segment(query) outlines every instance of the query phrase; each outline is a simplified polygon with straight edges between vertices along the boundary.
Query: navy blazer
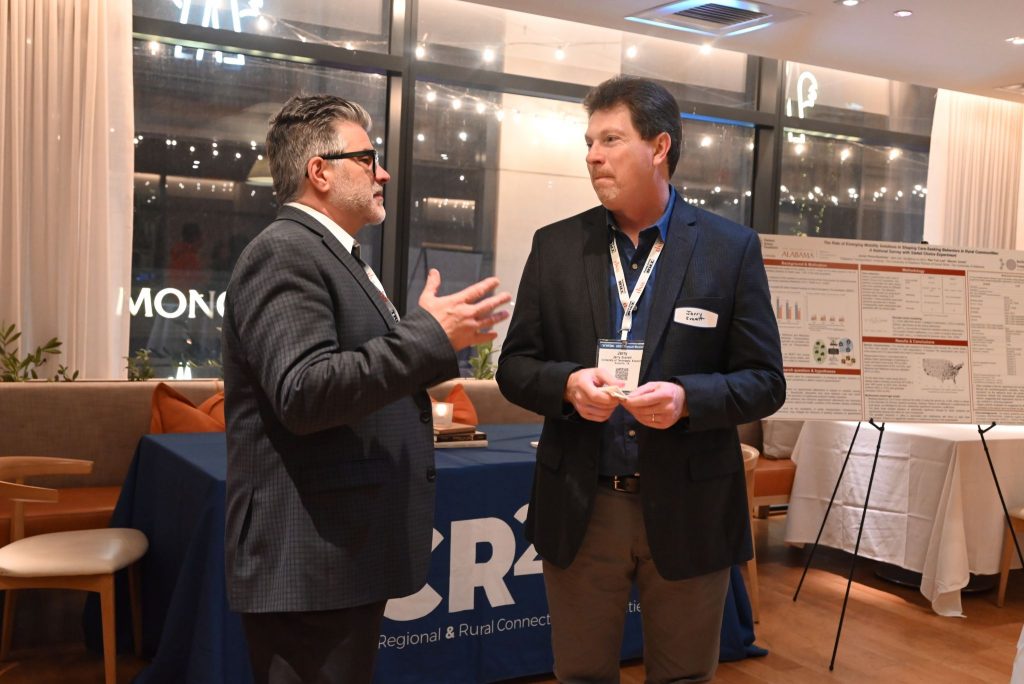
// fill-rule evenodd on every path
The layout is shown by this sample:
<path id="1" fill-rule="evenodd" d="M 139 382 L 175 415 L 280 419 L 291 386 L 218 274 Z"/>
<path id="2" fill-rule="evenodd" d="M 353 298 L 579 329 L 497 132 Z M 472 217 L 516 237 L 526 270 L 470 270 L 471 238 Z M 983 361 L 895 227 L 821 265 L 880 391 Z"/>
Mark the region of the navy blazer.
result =
<path id="1" fill-rule="evenodd" d="M 236 263 L 227 292 L 223 333 L 228 455 L 225 545 L 229 606 L 240 612 L 278 612 L 341 609 L 414 593 L 425 583 L 430 554 L 435 480 L 431 405 L 424 388 L 459 374 L 456 355 L 440 324 L 422 309 L 411 312 L 397 326 L 359 263 L 317 220 L 300 210 L 284 206 L 276 220 L 251 242 Z"/>
<path id="2" fill-rule="evenodd" d="M 680 196 L 675 203 L 665 248 L 659 260 L 639 382 L 676 381 L 685 389 L 690 417 L 663 431 L 641 427 L 638 433 L 640 488 L 647 537 L 655 565 L 665 579 L 681 579 L 705 574 L 751 558 L 752 552 L 743 467 L 736 426 L 774 413 L 784 402 L 785 390 L 779 334 L 770 299 L 758 236 L 753 230 L 686 204 Z M 526 531 L 542 558 L 567 568 L 582 543 L 596 491 L 602 424 L 582 420 L 562 398 L 568 377 L 576 369 L 595 366 L 598 338 L 606 337 L 610 318 L 608 290 L 610 264 L 606 210 L 600 206 L 536 231 L 496 375 L 501 390 L 508 400 L 545 416 Z M 674 321 L 677 308 L 696 307 L 718 314 L 716 327 L 695 327 Z"/>

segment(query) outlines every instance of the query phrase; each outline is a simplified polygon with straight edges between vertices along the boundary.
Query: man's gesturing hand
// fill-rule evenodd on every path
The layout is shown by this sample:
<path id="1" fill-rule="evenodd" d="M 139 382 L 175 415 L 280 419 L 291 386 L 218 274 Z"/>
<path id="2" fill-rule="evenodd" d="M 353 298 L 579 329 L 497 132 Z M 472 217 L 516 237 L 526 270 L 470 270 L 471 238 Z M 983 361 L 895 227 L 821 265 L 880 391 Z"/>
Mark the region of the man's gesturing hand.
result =
<path id="1" fill-rule="evenodd" d="M 607 385 L 622 386 L 623 382 L 615 380 L 607 370 L 598 368 L 585 368 L 574 372 L 568 377 L 564 394 L 564 399 L 573 405 L 579 415 L 587 420 L 595 422 L 603 422 L 607 420 L 621 401 L 600 388 Z"/>
<path id="2" fill-rule="evenodd" d="M 493 339 L 497 336 L 490 328 L 508 317 L 510 313 L 506 310 L 495 311 L 496 308 L 511 301 L 511 295 L 506 292 L 483 298 L 498 286 L 499 282 L 496 277 L 489 277 L 453 294 L 439 297 L 437 292 L 441 282 L 440 273 L 435 269 L 430 269 L 425 286 L 418 300 L 419 306 L 432 315 L 440 324 L 456 351 Z"/>

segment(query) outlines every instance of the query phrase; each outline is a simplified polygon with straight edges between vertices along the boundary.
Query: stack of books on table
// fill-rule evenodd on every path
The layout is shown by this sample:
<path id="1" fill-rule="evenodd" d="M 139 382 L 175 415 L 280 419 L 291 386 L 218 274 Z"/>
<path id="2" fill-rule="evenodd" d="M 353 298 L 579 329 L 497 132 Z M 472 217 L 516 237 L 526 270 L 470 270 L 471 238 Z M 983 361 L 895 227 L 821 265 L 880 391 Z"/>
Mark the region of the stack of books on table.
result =
<path id="1" fill-rule="evenodd" d="M 480 431 L 471 425 L 455 423 L 444 426 L 434 426 L 434 437 L 435 447 L 442 448 L 465 448 L 470 447 L 475 448 L 488 446 L 486 433 Z"/>

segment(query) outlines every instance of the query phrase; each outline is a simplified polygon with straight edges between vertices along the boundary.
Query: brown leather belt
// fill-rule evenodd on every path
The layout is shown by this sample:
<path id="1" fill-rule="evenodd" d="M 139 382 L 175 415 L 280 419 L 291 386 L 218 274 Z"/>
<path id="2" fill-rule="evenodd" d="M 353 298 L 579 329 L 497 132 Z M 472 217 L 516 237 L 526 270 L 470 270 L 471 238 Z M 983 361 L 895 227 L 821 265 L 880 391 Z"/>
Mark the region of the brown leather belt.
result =
<path id="1" fill-rule="evenodd" d="M 616 476 L 599 476 L 598 481 L 601 486 L 612 489 L 616 491 L 634 494 L 639 491 L 639 476 L 627 475 L 620 475 Z"/>

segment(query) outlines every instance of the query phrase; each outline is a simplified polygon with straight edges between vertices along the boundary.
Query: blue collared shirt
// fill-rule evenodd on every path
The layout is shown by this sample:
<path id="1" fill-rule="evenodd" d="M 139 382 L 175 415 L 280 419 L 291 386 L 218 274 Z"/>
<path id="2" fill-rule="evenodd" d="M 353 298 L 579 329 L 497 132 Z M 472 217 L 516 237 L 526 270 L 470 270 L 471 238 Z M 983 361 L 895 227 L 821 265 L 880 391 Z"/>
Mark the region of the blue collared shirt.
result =
<path id="1" fill-rule="evenodd" d="M 600 475 L 626 475 L 638 472 L 637 422 L 624 408 L 618 407 L 606 423 L 604 429 L 599 467 Z M 676 191 L 670 185 L 670 196 L 664 211 L 656 224 L 640 232 L 636 247 L 618 228 L 610 211 L 607 215 L 609 239 L 615 239 L 628 288 L 631 293 L 658 237 L 666 242 L 671 217 L 676 199 Z M 654 294 L 654 287 L 661 259 L 653 270 L 633 316 L 632 326 L 628 336 L 629 340 L 644 340 Z M 614 271 L 609 263 L 609 302 L 610 310 L 608 339 L 620 339 L 623 310 L 619 297 Z"/>

